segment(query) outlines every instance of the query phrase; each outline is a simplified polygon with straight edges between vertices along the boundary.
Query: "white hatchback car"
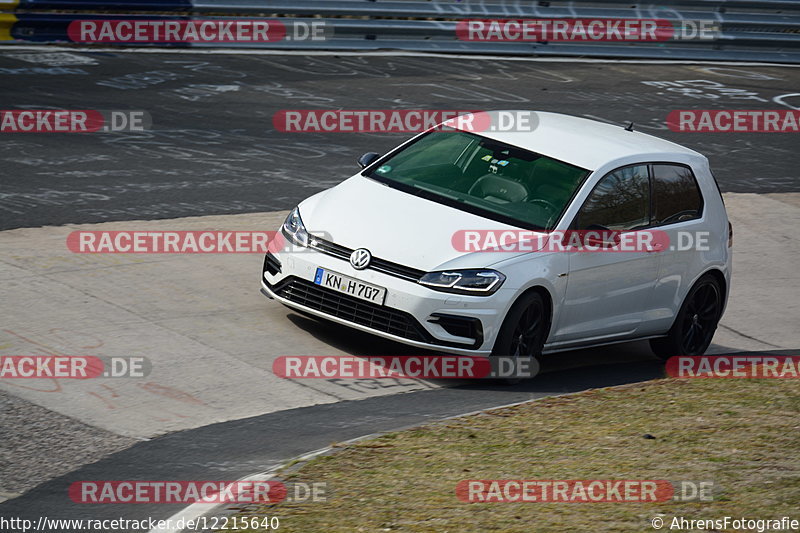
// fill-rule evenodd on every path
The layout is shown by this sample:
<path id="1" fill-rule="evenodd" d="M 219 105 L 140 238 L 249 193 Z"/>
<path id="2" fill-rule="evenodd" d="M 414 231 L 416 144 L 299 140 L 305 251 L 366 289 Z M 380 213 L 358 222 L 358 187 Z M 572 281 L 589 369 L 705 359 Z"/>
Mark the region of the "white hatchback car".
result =
<path id="1" fill-rule="evenodd" d="M 368 152 L 359 161 L 363 170 L 335 187 L 308 198 L 292 211 L 280 230 L 291 245 L 266 254 L 262 276 L 262 293 L 293 309 L 417 347 L 466 355 L 530 355 L 647 338 L 657 356 L 700 355 L 707 349 L 725 307 L 730 286 L 732 233 L 721 195 L 704 156 L 683 146 L 626 128 L 561 114 L 534 112 L 537 126 L 531 131 L 473 133 L 459 128 L 437 127 L 407 141 L 384 156 Z M 459 250 L 453 236 L 465 230 L 528 230 L 545 233 L 601 228 L 623 233 L 651 229 L 665 232 L 674 244 L 687 235 L 703 235 L 703 247 L 668 246 L 656 253 L 652 249 L 612 253 L 619 239 L 600 243 L 607 253 L 588 253 L 579 246 L 547 251 Z"/>

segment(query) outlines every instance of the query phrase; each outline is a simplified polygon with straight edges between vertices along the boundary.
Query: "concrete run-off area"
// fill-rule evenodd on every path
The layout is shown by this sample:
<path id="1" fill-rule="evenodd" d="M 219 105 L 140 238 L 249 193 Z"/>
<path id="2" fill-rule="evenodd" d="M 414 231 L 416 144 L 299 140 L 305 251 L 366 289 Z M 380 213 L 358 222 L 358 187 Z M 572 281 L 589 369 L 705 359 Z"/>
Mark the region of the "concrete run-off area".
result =
<path id="1" fill-rule="evenodd" d="M 0 355 L 78 355 L 146 357 L 153 366 L 149 375 L 141 378 L 102 378 L 83 380 L 2 380 L 0 388 L 9 398 L 36 404 L 36 419 L 68 417 L 79 422 L 74 439 L 96 442 L 98 432 L 108 436 L 109 445 L 96 447 L 98 456 L 133 442 L 170 432 L 289 409 L 453 385 L 454 381 L 390 380 L 284 380 L 271 372 L 272 360 L 283 355 L 410 355 L 420 353 L 411 348 L 342 327 L 302 317 L 259 294 L 260 254 L 75 254 L 66 249 L 66 235 L 75 230 L 275 230 L 287 213 L 276 212 L 152 221 L 136 221 L 11 230 L 0 233 L 0 278 L 4 286 L 5 317 L 0 337 Z M 735 229 L 734 280 L 728 308 L 716 335 L 711 353 L 797 348 L 796 328 L 800 320 L 800 275 L 794 265 L 799 246 L 793 236 L 800 221 L 800 195 L 725 194 L 725 201 Z M 554 368 L 648 360 L 652 357 L 645 343 L 546 356 Z M 61 438 L 48 443 L 49 455 L 68 454 L 72 445 Z M 4 416 L 4 431 L 16 432 L 27 422 Z M 5 491 L 14 494 L 30 485 L 18 481 Z M 13 439 L 4 442 L 4 447 L 25 445 Z M 98 457 L 82 457 L 79 461 L 89 462 Z M 53 467 L 52 474 L 61 473 L 63 467 Z M 30 479 L 40 481 L 45 472 Z"/>

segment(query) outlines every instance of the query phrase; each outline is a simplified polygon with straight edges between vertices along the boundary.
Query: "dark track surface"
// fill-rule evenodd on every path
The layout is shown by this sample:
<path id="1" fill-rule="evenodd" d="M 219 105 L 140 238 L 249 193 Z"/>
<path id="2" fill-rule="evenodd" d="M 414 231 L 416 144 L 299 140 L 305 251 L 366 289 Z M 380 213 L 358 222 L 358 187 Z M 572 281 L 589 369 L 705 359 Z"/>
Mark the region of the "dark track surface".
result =
<path id="1" fill-rule="evenodd" d="M 633 120 L 639 129 L 686 145 L 709 156 L 723 192 L 799 192 L 797 134 L 676 133 L 666 130 L 662 122 L 672 109 L 785 109 L 800 106 L 800 69 L 784 67 L 535 62 L 414 57 L 307 56 L 89 52 L 32 52 L 0 48 L 0 109 L 113 109 L 149 111 L 154 121 L 153 131 L 127 134 L 0 134 L 0 229 L 121 220 L 152 219 L 286 209 L 315 192 L 338 183 L 356 171 L 355 159 L 364 151 L 384 152 L 411 134 L 283 133 L 273 130 L 271 116 L 280 109 L 496 109 L 525 108 L 569 113 L 620 123 Z M 641 83 L 651 81 L 684 82 L 668 88 Z"/>

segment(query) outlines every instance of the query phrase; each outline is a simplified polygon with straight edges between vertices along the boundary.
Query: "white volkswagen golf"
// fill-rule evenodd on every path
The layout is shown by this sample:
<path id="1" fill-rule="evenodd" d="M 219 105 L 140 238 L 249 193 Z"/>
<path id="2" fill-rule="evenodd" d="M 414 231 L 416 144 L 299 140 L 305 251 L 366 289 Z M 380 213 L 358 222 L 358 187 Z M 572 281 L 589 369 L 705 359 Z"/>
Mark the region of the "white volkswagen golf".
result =
<path id="1" fill-rule="evenodd" d="M 476 132 L 456 127 L 437 127 L 407 141 L 384 156 L 369 152 L 358 161 L 363 170 L 335 187 L 308 198 L 290 213 L 280 230 L 289 243 L 266 254 L 261 281 L 264 294 L 296 310 L 416 347 L 466 355 L 518 355 L 525 356 L 647 338 L 657 356 L 700 355 L 708 348 L 725 307 L 730 288 L 732 232 L 719 190 L 704 156 L 683 146 L 626 128 L 560 114 L 531 111 L 537 126 L 530 131 Z M 466 230 L 527 232 L 545 236 L 577 230 L 603 230 L 599 240 L 567 244 L 562 248 L 538 245 L 510 250 L 493 247 L 469 250 L 454 244 Z M 668 245 L 614 253 L 625 233 L 655 230 L 669 237 Z M 600 253 L 586 253 L 589 242 Z"/>

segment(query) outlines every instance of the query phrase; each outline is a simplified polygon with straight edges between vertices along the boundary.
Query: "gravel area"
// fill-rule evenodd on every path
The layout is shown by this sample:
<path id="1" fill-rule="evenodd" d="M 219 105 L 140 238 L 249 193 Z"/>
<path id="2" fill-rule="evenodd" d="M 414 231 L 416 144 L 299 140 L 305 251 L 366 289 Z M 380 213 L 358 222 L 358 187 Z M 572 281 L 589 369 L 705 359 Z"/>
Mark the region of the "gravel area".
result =
<path id="1" fill-rule="evenodd" d="M 138 440 L 121 436 L 93 427 L 0 391 L 0 472 L 0 502 L 13 498 L 41 483 L 64 474 L 86 464 L 95 462 L 113 453 L 133 445 Z"/>

